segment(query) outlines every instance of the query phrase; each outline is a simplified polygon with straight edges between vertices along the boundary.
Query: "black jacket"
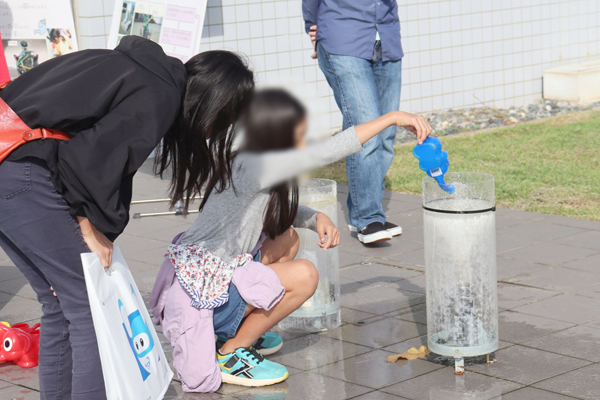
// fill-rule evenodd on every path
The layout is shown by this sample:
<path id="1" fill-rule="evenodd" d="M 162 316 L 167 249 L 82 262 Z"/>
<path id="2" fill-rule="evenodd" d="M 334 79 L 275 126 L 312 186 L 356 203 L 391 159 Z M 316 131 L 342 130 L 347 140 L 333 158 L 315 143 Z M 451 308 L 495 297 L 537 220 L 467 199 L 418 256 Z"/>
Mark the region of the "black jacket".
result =
<path id="1" fill-rule="evenodd" d="M 85 50 L 53 59 L 43 63 L 15 80 L 0 93 L 0 97 L 32 128 L 43 127 L 57 129 L 74 136 L 70 141 L 40 140 L 21 146 L 9 156 L 10 161 L 29 157 L 35 157 L 45 160 L 53 175 L 53 182 L 57 191 L 62 194 L 70 206 L 72 215 L 86 216 L 97 229 L 113 240 L 124 230 L 129 218 L 133 176 L 171 126 L 178 112 L 187 80 L 186 69 L 180 60 L 165 55 L 161 47 L 152 41 L 134 36 L 123 37 L 116 50 Z"/>

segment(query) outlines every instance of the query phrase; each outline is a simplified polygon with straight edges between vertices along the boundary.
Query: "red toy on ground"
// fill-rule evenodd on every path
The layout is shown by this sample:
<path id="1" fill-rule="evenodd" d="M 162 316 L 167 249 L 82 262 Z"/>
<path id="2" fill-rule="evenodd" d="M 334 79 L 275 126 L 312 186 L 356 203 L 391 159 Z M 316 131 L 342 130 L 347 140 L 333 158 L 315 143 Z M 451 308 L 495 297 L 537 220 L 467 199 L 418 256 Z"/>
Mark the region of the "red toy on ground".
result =
<path id="1" fill-rule="evenodd" d="M 31 368 L 38 365 L 39 351 L 39 327 L 39 323 L 31 327 L 27 324 L 19 324 L 9 327 L 0 323 L 0 336 L 2 345 L 0 347 L 0 363 L 8 361 L 11 361 L 23 368 Z"/>

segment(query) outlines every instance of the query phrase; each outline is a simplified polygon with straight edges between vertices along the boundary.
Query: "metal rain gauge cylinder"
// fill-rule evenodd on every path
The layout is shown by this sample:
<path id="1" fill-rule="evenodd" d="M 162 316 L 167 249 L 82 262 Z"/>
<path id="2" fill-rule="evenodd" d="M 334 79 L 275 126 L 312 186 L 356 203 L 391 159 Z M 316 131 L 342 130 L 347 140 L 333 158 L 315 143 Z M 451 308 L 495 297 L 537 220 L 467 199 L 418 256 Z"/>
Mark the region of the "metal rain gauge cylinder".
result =
<path id="1" fill-rule="evenodd" d="M 319 283 L 314 295 L 299 308 L 279 323 L 280 328 L 287 331 L 314 332 L 324 331 L 338 327 L 341 323 L 339 268 L 338 248 L 329 249 L 325 251 L 316 245 L 320 238 L 317 233 L 308 229 L 296 228 L 300 238 L 300 247 L 296 258 L 310 260 L 316 267 L 319 274 Z M 299 204 L 307 206 L 328 216 L 337 227 L 337 185 L 335 181 L 326 179 L 306 179 L 299 182 Z"/>
<path id="2" fill-rule="evenodd" d="M 434 353 L 441 355 L 443 359 L 454 357 L 456 374 L 464 373 L 464 357 L 485 356 L 489 362 L 489 354 L 498 349 L 498 318 L 497 295 L 495 218 L 495 200 L 494 177 L 490 174 L 457 172 L 446 174 L 446 183 L 455 186 L 455 192 L 451 195 L 442 190 L 434 179 L 426 176 L 423 180 L 424 236 L 425 250 L 428 348 Z"/>

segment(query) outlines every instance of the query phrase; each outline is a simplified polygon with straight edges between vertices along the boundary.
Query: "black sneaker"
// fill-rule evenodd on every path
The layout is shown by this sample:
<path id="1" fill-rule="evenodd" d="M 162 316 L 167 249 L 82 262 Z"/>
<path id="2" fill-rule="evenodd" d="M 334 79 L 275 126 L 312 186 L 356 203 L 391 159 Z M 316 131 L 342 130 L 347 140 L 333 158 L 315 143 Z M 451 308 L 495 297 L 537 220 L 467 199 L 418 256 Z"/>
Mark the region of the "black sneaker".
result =
<path id="1" fill-rule="evenodd" d="M 386 222 L 385 224 L 385 228 L 392 236 L 392 237 L 401 235 L 403 233 L 402 228 L 402 227 L 396 225 L 390 222 Z M 356 226 L 349 224 L 348 223 L 348 227 L 351 232 L 357 232 L 358 230 Z"/>
<path id="2" fill-rule="evenodd" d="M 401 235 L 403 231 L 402 232 L 402 227 L 401 227 L 390 222 L 386 222 L 385 224 L 385 228 L 393 237 Z"/>
<path id="3" fill-rule="evenodd" d="M 393 236 L 387 230 L 383 224 L 379 222 L 373 222 L 366 227 L 358 233 L 358 240 L 363 243 L 372 243 L 390 240 Z"/>

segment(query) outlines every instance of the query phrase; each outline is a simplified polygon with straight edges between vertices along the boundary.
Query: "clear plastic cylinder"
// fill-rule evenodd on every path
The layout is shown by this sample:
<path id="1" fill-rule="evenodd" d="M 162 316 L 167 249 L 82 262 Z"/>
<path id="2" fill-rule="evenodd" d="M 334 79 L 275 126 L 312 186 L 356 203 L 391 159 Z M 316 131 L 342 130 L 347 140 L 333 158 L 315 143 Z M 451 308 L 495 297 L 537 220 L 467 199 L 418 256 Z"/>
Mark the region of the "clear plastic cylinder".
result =
<path id="1" fill-rule="evenodd" d="M 278 324 L 280 328 L 287 331 L 316 332 L 332 329 L 341 325 L 339 270 L 339 257 L 337 248 L 329 249 L 325 251 L 317 245 L 319 238 L 316 232 L 308 229 L 296 228 L 300 238 L 300 246 L 296 258 L 309 260 L 314 263 L 319 273 L 319 283 L 314 295 L 309 299 L 298 309 Z M 306 179 L 299 182 L 299 204 L 307 206 L 317 211 L 325 214 L 337 225 L 337 185 L 335 181 L 326 179 Z"/>
<path id="2" fill-rule="evenodd" d="M 495 200 L 494 177 L 490 174 L 457 172 L 445 174 L 446 182 L 455 186 L 455 193 L 451 195 L 441 190 L 436 181 L 428 176 L 423 179 L 424 238 L 427 290 L 426 288 L 428 346 L 433 353 L 458 358 L 489 354 L 498 348 L 498 318 L 497 295 L 495 214 Z"/>

